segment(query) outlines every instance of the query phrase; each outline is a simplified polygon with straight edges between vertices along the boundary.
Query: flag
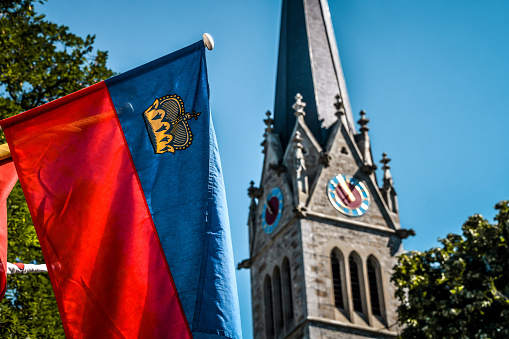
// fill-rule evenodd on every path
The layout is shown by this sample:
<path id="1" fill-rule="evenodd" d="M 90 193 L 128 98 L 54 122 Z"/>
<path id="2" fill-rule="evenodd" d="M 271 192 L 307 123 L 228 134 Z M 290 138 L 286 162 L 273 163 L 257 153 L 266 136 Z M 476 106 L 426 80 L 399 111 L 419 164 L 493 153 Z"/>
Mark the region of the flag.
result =
<path id="1" fill-rule="evenodd" d="M 224 187 L 216 139 L 209 110 L 209 93 L 204 46 L 202 41 L 122 74 L 29 111 L 1 121 L 42 248 L 67 338 L 241 338 L 240 320 L 230 233 Z"/>
<path id="2" fill-rule="evenodd" d="M 0 300 L 4 297 L 6 290 L 7 259 L 7 249 L 8 245 L 7 228 L 7 199 L 18 178 L 16 172 L 14 165 L 10 159 L 0 161 Z"/>

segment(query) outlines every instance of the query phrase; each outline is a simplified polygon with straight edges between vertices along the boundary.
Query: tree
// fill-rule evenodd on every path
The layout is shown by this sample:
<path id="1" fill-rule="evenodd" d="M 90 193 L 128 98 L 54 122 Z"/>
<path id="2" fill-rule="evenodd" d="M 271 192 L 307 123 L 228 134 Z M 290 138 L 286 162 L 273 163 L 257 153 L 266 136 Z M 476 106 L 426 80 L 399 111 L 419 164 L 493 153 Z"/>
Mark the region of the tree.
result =
<path id="1" fill-rule="evenodd" d="M 66 95 L 114 75 L 106 66 L 107 52 L 93 50 L 94 37 L 89 35 L 84 39 L 70 33 L 68 27 L 49 22 L 44 16 L 36 13 L 33 6 L 36 2 L 43 4 L 44 0 L 8 0 L 0 3 L 0 118 L 6 118 Z M 24 276 L 8 276 L 7 295 L 0 304 L 0 336 L 16 338 L 64 338 L 64 333 L 55 300 L 48 276 L 43 274 Z M 27 262 L 40 263 L 44 261 L 27 205 L 18 183 L 8 199 L 8 229 L 9 235 L 8 260 L 12 262 Z M 2 143 L 6 139 L 1 135 Z"/>
<path id="2" fill-rule="evenodd" d="M 400 324 L 403 328 L 401 338 L 509 338 L 509 201 L 503 201 L 494 206 L 499 211 L 494 224 L 490 223 L 480 215 L 475 215 L 469 218 L 462 228 L 462 235 L 450 234 L 444 239 L 440 239 L 442 248 L 433 248 L 425 252 L 411 251 L 400 256 L 392 280 L 396 285 L 396 295 L 400 302 L 398 310 Z"/>

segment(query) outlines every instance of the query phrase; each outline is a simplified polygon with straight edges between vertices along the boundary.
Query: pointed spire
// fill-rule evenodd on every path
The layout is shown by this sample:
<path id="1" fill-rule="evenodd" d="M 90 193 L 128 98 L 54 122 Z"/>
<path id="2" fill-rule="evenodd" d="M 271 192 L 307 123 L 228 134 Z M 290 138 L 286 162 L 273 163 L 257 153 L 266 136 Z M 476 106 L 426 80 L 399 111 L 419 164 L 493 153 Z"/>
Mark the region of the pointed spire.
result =
<path id="1" fill-rule="evenodd" d="M 335 110 L 336 108 L 335 114 L 338 118 L 339 119 L 343 116 L 345 115 L 345 110 L 343 100 L 339 94 L 338 93 L 335 97 L 336 101 L 334 104 Z"/>
<path id="2" fill-rule="evenodd" d="M 391 159 L 387 158 L 387 153 L 382 154 L 383 158 L 380 162 L 383 164 L 382 168 L 384 172 L 383 179 L 383 185 L 380 190 L 385 201 L 389 209 L 393 212 L 398 213 L 399 208 L 398 205 L 397 196 L 396 192 L 394 188 L 392 176 L 390 170 L 390 166 L 388 165 Z"/>
<path id="3" fill-rule="evenodd" d="M 272 133 L 274 131 L 273 124 L 274 120 L 271 117 L 271 113 L 272 112 L 268 111 L 266 113 L 267 118 L 263 120 L 267 127 L 265 128 L 265 132 L 263 135 L 264 140 L 262 141 L 261 145 L 263 148 L 262 153 L 266 153 L 268 143 L 267 140 L 268 135 Z"/>
<path id="4" fill-rule="evenodd" d="M 303 141 L 303 137 L 302 139 L 301 134 L 299 131 L 296 131 L 293 140 L 292 140 L 294 144 L 294 148 L 297 149 L 303 149 L 303 146 L 301 142 Z"/>
<path id="5" fill-rule="evenodd" d="M 366 127 L 370 120 L 365 117 L 366 116 L 366 112 L 363 110 L 362 109 L 360 113 L 361 117 L 358 121 L 358 123 L 361 127 L 360 129 L 361 133 L 368 132 L 370 128 Z"/>
<path id="6" fill-rule="evenodd" d="M 255 187 L 254 185 L 254 181 L 252 181 L 250 182 L 250 186 L 248 189 L 248 196 L 253 199 L 259 199 L 263 193 L 263 188 Z"/>
<path id="7" fill-rule="evenodd" d="M 369 119 L 366 118 L 366 113 L 363 109 L 360 113 L 361 117 L 358 121 L 358 123 L 361 127 L 360 128 L 361 133 L 355 136 L 355 139 L 358 147 L 363 159 L 363 164 L 362 169 L 365 174 L 371 175 L 378 168 L 373 162 L 370 143 L 370 138 L 368 133 L 369 129 L 367 126 Z"/>
<path id="8" fill-rule="evenodd" d="M 295 118 L 290 112 L 293 102 L 293 94 L 299 92 L 306 98 L 307 104 L 305 120 L 311 131 L 320 144 L 324 145 L 327 141 L 331 127 L 337 119 L 330 104 L 335 95 L 339 92 L 344 103 L 347 123 L 351 132 L 355 130 L 344 78 L 341 66 L 328 6 L 327 0 L 283 0 L 278 63 L 275 106 L 275 132 L 279 134 L 284 149 L 291 140 Z"/>
<path id="9" fill-rule="evenodd" d="M 297 93 L 295 97 L 295 101 L 296 100 L 293 106 L 291 107 L 295 110 L 294 115 L 297 117 L 301 116 L 305 116 L 304 108 L 306 107 L 306 103 L 302 101 L 303 98 L 301 94 L 299 93 Z"/>
<path id="10" fill-rule="evenodd" d="M 392 187 L 393 182 L 392 181 L 392 176 L 390 172 L 390 166 L 388 165 L 391 160 L 390 158 L 387 158 L 387 154 L 384 152 L 382 155 L 383 157 L 381 161 L 379 161 L 383 164 L 382 169 L 384 174 L 383 175 L 383 187 L 385 188 Z"/>
<path id="11" fill-rule="evenodd" d="M 273 123 L 274 121 L 271 117 L 271 113 L 272 112 L 268 111 L 266 113 L 267 118 L 263 120 L 266 125 L 265 133 L 268 134 L 272 133 L 274 131 L 273 127 Z"/>

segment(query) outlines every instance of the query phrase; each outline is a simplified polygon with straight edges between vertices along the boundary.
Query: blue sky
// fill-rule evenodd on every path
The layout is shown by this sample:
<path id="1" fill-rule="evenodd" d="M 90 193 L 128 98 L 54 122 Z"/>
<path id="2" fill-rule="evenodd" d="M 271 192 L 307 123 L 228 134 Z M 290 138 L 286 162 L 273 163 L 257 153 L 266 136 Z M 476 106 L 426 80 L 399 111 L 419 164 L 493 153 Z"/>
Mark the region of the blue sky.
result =
<path id="1" fill-rule="evenodd" d="M 491 220 L 495 214 L 493 207 L 496 202 L 509 197 L 509 157 L 505 154 L 509 143 L 509 119 L 507 98 L 509 89 L 509 1 L 439 0 L 416 1 L 394 0 L 330 0 L 330 9 L 355 120 L 359 118 L 358 112 L 363 108 L 367 113 L 374 157 L 377 163 L 385 151 L 393 160 L 390 164 L 399 200 L 402 227 L 414 229 L 418 234 L 404 243 L 406 250 L 424 250 L 437 245 L 436 239 L 451 232 L 458 233 L 469 215 L 480 213 Z M 250 179 L 259 184 L 262 160 L 261 145 L 264 126 L 262 121 L 267 110 L 273 110 L 281 2 L 272 0 L 244 1 L 225 0 L 221 1 L 189 0 L 184 2 L 166 1 L 99 1 L 51 0 L 37 9 L 52 21 L 69 26 L 77 35 L 96 34 L 96 48 L 109 51 L 108 66 L 117 72 L 123 72 L 199 40 L 204 32 L 211 33 L 217 48 L 207 54 L 212 112 L 222 159 L 236 263 L 248 257 L 247 221 L 249 202 L 246 192 Z M 252 338 L 249 271 L 244 270 L 237 273 L 244 338 Z"/>

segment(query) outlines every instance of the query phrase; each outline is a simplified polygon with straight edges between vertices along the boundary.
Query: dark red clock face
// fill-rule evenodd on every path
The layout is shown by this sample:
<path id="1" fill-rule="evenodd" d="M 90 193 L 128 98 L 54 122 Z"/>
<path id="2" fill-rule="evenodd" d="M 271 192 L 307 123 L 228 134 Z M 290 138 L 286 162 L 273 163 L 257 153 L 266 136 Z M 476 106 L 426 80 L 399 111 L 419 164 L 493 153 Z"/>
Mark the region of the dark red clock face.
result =
<path id="1" fill-rule="evenodd" d="M 336 185 L 335 190 L 337 196 L 343 203 L 346 207 L 353 209 L 358 208 L 362 204 L 363 200 L 362 200 L 360 192 L 356 189 L 356 185 L 351 183 L 346 184 L 347 189 L 345 189 L 340 185 Z"/>
<path id="2" fill-rule="evenodd" d="M 274 187 L 271 191 L 267 196 L 263 207 L 262 218 L 261 218 L 263 230 L 268 234 L 272 233 L 276 228 L 281 218 L 283 207 L 283 195 L 281 191 L 278 187 Z"/>
<path id="3" fill-rule="evenodd" d="M 268 201 L 266 206 L 265 215 L 265 220 L 268 225 L 272 225 L 275 221 L 278 215 L 279 209 L 279 201 L 277 197 L 273 195 Z"/>

